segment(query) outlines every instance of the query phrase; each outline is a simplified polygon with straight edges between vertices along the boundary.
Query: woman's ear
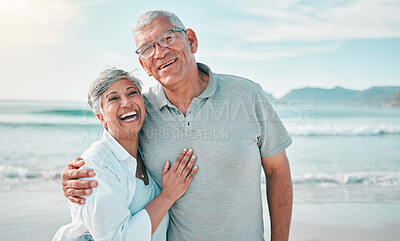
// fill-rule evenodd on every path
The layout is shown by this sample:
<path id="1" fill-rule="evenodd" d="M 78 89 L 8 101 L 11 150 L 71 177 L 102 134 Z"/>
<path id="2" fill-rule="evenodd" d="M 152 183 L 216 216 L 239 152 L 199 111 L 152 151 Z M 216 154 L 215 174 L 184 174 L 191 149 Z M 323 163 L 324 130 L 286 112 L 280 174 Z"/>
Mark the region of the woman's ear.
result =
<path id="1" fill-rule="evenodd" d="M 107 123 L 104 118 L 103 114 L 96 114 L 97 118 L 100 120 L 104 127 L 105 128 L 107 129 Z"/>

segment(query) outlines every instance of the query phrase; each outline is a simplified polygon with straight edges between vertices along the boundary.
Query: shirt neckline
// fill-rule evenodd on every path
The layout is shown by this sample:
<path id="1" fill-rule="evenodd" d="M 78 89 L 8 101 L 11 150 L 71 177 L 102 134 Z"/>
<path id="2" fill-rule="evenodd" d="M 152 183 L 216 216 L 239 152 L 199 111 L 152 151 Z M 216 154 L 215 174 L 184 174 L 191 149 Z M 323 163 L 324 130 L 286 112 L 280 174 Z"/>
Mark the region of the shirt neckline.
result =
<path id="1" fill-rule="evenodd" d="M 214 76 L 210 68 L 206 65 L 201 63 L 197 63 L 197 68 L 198 66 L 199 71 L 202 71 L 208 74 L 209 78 L 209 80 L 206 88 L 199 96 L 194 98 L 195 100 L 196 98 L 201 99 L 208 98 L 214 95 L 215 91 L 215 81 Z M 169 101 L 163 88 L 160 83 L 158 83 L 156 89 L 156 94 L 157 98 L 158 108 L 160 110 L 165 106 L 173 107 L 174 105 Z"/>

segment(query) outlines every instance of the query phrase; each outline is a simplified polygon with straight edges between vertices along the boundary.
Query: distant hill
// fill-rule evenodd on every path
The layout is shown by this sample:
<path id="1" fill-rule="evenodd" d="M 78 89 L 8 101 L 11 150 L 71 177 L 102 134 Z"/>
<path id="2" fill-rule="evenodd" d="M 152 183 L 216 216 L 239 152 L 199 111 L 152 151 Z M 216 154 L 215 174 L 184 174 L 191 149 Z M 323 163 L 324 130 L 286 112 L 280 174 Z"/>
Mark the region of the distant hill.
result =
<path id="1" fill-rule="evenodd" d="M 400 91 L 400 87 L 373 87 L 371 88 L 363 91 L 351 99 L 351 103 L 352 105 L 363 106 L 369 106 L 392 107 L 400 107 L 399 102 Z M 397 97 L 397 102 L 396 100 Z"/>
<path id="2" fill-rule="evenodd" d="M 307 87 L 307 88 L 296 89 L 291 91 L 281 99 L 291 100 L 312 99 L 317 100 L 318 104 L 327 105 L 336 105 L 341 104 L 348 101 L 355 96 L 360 93 L 360 91 L 345 89 L 341 87 L 336 87 L 332 89 L 328 89 L 316 88 Z"/>
<path id="3" fill-rule="evenodd" d="M 276 101 L 276 99 L 273 95 L 269 93 L 264 90 L 265 93 L 268 99 L 271 103 Z"/>
<path id="4" fill-rule="evenodd" d="M 373 87 L 369 89 L 361 91 L 347 89 L 340 87 L 336 87 L 332 89 L 313 88 L 309 87 L 299 89 L 295 89 L 291 91 L 279 100 L 316 100 L 318 105 L 331 106 L 350 106 L 373 107 L 383 107 L 400 108 L 400 86 L 395 87 Z"/>

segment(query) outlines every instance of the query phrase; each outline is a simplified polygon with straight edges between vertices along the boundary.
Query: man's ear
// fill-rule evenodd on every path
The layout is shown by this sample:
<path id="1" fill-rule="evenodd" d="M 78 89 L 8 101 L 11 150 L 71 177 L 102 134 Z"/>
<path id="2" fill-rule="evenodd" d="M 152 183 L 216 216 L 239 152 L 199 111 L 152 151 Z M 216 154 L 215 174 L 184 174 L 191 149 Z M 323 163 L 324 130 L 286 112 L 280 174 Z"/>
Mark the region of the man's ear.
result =
<path id="1" fill-rule="evenodd" d="M 152 75 L 150 71 L 147 66 L 143 63 L 143 61 L 139 56 L 139 61 L 142 67 L 146 72 L 149 76 L 153 76 Z"/>
<path id="2" fill-rule="evenodd" d="M 195 33 L 192 29 L 188 28 L 186 31 L 186 36 L 190 46 L 191 50 L 192 53 L 196 53 L 197 51 L 198 46 L 198 42 L 197 37 Z"/>

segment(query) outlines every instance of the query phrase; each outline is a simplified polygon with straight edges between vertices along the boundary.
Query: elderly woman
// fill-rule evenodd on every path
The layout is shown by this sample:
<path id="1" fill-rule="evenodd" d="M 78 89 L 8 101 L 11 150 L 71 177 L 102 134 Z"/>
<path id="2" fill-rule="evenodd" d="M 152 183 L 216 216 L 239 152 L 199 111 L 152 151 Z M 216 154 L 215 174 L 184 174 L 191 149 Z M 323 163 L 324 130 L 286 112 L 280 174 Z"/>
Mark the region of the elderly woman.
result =
<path id="1" fill-rule="evenodd" d="M 141 93 L 141 83 L 128 73 L 114 68 L 104 71 L 91 85 L 88 96 L 88 102 L 94 112 L 105 128 L 102 139 L 94 143 L 82 156 L 85 161 L 85 168 L 94 169 L 96 173 L 95 179 L 100 184 L 86 200 L 86 205 L 80 205 L 69 202 L 72 219 L 72 223 L 63 227 L 58 231 L 53 240 L 106 240 L 166 240 L 166 234 L 169 220 L 168 211 L 172 204 L 185 193 L 197 170 L 197 166 L 193 167 L 196 158 L 193 154 L 193 150 L 184 149 L 177 158 L 171 168 L 168 160 L 162 170 L 162 191 L 157 185 L 150 174 L 146 169 L 140 155 L 140 150 L 138 149 L 139 133 L 145 117 L 145 108 Z"/>

